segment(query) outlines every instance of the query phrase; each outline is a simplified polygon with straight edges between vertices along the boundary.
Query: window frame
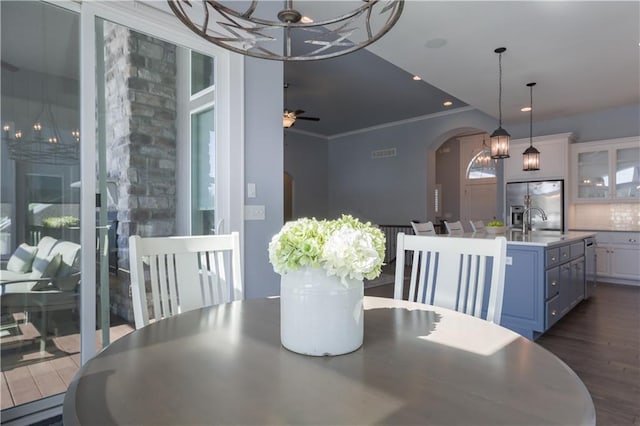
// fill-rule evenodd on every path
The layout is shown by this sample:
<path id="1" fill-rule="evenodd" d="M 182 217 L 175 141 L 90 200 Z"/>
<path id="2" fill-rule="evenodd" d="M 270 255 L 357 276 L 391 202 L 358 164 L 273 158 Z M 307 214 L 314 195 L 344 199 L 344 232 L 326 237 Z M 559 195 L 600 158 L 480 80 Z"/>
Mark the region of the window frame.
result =
<path id="1" fill-rule="evenodd" d="M 465 171 L 465 180 L 470 183 L 486 183 L 497 180 L 497 175 L 496 160 L 490 159 L 490 152 L 487 148 L 483 148 L 473 156 L 467 165 Z M 494 176 L 474 177 L 469 177 L 473 166 L 477 159 L 484 154 L 489 154 L 489 164 L 493 164 Z M 487 169 L 491 171 L 491 168 Z"/>

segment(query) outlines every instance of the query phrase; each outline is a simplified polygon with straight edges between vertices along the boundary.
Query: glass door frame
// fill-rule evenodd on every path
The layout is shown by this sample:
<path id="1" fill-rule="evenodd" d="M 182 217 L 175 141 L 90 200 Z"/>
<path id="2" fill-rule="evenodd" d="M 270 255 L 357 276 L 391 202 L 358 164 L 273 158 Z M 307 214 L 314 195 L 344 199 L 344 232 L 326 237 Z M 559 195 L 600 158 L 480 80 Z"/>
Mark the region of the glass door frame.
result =
<path id="1" fill-rule="evenodd" d="M 78 14 L 80 19 L 79 49 L 80 61 L 80 132 L 82 136 L 80 150 L 80 242 L 82 247 L 81 266 L 80 315 L 80 353 L 82 366 L 96 354 L 96 279 L 99 279 L 96 269 L 96 190 L 98 181 L 96 170 L 97 107 L 96 68 L 96 19 L 108 20 L 189 49 L 199 51 L 215 57 L 216 92 L 215 103 L 217 109 L 215 120 L 217 142 L 220 146 L 218 168 L 220 172 L 216 210 L 224 220 L 223 232 L 238 231 L 243 240 L 244 229 L 244 57 L 218 47 L 196 36 L 171 13 L 166 3 L 146 1 L 98 2 L 67 0 L 39 0 Z M 3 423 L 29 424 L 61 414 L 64 397 L 62 393 L 4 410 L 2 414 Z"/>
<path id="2" fill-rule="evenodd" d="M 95 223 L 96 153 L 95 149 L 96 139 L 96 44 L 95 39 L 96 19 L 104 19 L 180 46 L 208 54 L 215 57 L 216 92 L 215 96 L 216 112 L 215 120 L 217 143 L 219 143 L 219 192 L 216 201 L 220 217 L 224 222 L 223 232 L 238 231 L 243 239 L 244 223 L 243 219 L 244 179 L 244 104 L 243 100 L 244 74 L 244 58 L 207 42 L 193 34 L 171 14 L 163 13 L 158 7 L 166 8 L 166 4 L 151 6 L 138 2 L 84 2 L 81 7 L 80 36 L 81 71 L 81 134 L 88 136 L 82 138 L 81 161 L 81 225 L 81 245 L 90 249 L 85 250 L 81 266 L 82 275 L 81 308 L 81 364 L 95 355 L 96 305 L 96 280 L 95 248 L 96 234 Z M 191 149 L 183 146 L 178 149 Z"/>

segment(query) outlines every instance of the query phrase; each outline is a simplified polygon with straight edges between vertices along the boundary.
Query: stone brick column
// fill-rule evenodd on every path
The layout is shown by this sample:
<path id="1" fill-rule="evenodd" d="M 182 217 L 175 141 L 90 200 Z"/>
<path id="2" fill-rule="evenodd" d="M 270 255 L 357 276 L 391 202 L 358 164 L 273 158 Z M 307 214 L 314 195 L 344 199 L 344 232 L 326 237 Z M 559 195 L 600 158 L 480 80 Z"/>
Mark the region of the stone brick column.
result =
<path id="1" fill-rule="evenodd" d="M 128 239 L 130 235 L 153 236 L 165 236 L 175 234 L 176 218 L 176 46 L 142 34 L 119 25 L 105 22 L 104 31 L 107 167 L 107 179 L 116 183 L 117 191 L 117 204 L 108 206 L 110 210 L 116 210 L 119 223 L 117 232 L 118 246 L 118 267 L 125 270 L 129 269 Z M 127 320 L 133 321 L 128 274 L 120 274 L 118 288 L 111 288 L 111 310 Z"/>

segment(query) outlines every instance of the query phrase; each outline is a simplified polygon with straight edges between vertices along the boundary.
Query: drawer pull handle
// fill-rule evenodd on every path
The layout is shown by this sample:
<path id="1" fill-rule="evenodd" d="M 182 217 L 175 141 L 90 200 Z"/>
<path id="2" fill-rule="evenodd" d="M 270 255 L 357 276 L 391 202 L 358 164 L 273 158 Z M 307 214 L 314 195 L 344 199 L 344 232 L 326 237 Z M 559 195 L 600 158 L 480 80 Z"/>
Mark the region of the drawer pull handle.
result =
<path id="1" fill-rule="evenodd" d="M 634 243 L 638 241 L 635 239 L 629 239 L 629 243 L 630 242 Z"/>

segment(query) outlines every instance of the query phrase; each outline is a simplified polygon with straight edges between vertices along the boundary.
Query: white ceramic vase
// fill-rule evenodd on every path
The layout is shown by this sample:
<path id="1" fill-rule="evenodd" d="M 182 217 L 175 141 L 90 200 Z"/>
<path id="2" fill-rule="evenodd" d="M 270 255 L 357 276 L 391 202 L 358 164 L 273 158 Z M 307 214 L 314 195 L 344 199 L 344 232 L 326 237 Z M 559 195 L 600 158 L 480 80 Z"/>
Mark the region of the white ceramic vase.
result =
<path id="1" fill-rule="evenodd" d="M 327 276 L 325 269 L 315 268 L 304 268 L 283 274 L 281 278 L 281 342 L 285 348 L 298 353 L 315 356 L 339 355 L 351 352 L 359 348 L 363 342 L 363 327 L 364 323 L 363 304 L 364 285 L 362 281 L 348 279 L 345 285 L 336 276 Z"/>

